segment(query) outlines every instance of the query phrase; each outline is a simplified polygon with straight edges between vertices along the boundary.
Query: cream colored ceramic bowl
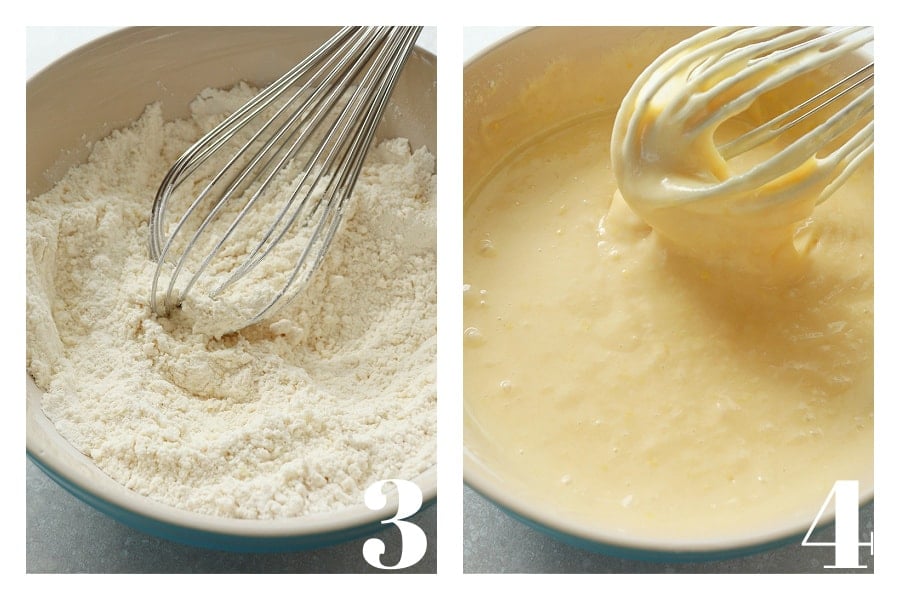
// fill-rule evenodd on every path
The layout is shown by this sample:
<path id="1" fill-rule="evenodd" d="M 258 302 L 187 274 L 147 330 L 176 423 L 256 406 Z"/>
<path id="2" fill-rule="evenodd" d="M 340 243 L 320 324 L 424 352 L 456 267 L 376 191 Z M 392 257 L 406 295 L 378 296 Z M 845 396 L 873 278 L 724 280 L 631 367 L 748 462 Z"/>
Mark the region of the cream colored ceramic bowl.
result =
<path id="1" fill-rule="evenodd" d="M 88 144 L 137 119 L 148 104 L 161 100 L 166 120 L 189 116 L 188 103 L 205 87 L 227 88 L 242 80 L 260 86 L 276 79 L 331 35 L 335 28 L 304 27 L 224 28 L 164 28 L 127 28 L 79 48 L 30 78 L 27 85 L 27 199 L 47 191 L 69 168 L 87 158 Z M 381 527 L 380 522 L 396 514 L 396 497 L 391 497 L 383 510 L 374 511 L 362 506 L 326 514 L 269 521 L 238 520 L 200 515 L 151 501 L 112 480 L 62 438 L 41 410 L 41 392 L 28 375 L 26 383 L 26 451 L 39 467 L 76 496 L 120 521 L 150 533 L 187 543 L 224 549 L 276 551 L 315 547 L 354 538 Z M 436 57 L 418 47 L 410 58 L 399 81 L 378 133 L 380 137 L 407 137 L 414 148 L 424 145 L 436 154 Z M 436 467 L 416 479 L 427 504 L 436 499 Z"/>
<path id="2" fill-rule="evenodd" d="M 562 124 L 602 109 L 615 110 L 636 76 L 662 51 L 699 30 L 697 28 L 569 27 L 531 29 L 512 35 L 471 59 L 464 68 L 464 197 L 468 199 L 503 158 L 552 124 Z M 812 506 L 809 519 L 786 515 L 760 530 L 746 535 L 717 535 L 714 531 L 703 537 L 688 540 L 630 535 L 619 530 L 612 522 L 603 527 L 565 516 L 541 493 L 511 474 L 487 433 L 480 428 L 468 410 L 464 413 L 464 475 L 466 483 L 515 517 L 544 532 L 581 547 L 630 558 L 673 560 L 712 559 L 744 554 L 799 540 L 807 531 L 819 506 Z M 873 479 L 860 480 L 862 503 L 873 498 Z M 819 523 L 828 523 L 834 513 L 826 511 Z M 605 69 L 613 63 L 617 75 L 613 76 Z"/>

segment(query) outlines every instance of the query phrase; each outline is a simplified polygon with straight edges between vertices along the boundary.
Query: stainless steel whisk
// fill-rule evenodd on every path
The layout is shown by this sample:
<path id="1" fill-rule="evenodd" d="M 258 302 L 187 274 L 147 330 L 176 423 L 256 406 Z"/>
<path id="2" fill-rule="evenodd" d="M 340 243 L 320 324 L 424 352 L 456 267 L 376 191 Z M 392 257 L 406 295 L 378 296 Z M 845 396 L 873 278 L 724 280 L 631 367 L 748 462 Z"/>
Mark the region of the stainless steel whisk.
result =
<path id="1" fill-rule="evenodd" d="M 770 141 L 784 138 L 785 146 L 741 175 L 717 168 L 717 179 L 661 185 L 646 200 L 658 207 L 696 205 L 726 197 L 738 198 L 732 210 L 747 214 L 789 204 L 814 192 L 818 203 L 824 201 L 874 150 L 874 63 L 862 67 L 804 101 L 734 139 L 712 145 L 713 133 L 722 123 L 748 110 L 760 97 L 803 76 L 831 67 L 874 40 L 870 27 L 716 27 L 704 31 L 666 51 L 643 72 L 624 99 L 614 126 L 613 145 L 624 157 L 665 156 L 673 164 L 689 168 L 695 154 L 704 156 L 712 167 Z M 620 188 L 628 188 L 634 171 L 646 167 L 640 160 L 615 162 L 614 166 Z M 801 130 L 800 124 L 813 125 L 794 140 L 783 133 Z M 706 153 L 686 151 L 691 150 L 715 149 Z M 659 142 L 678 141 L 679 145 Z"/>
<path id="2" fill-rule="evenodd" d="M 150 257 L 157 263 L 152 283 L 150 305 L 155 314 L 166 315 L 185 300 L 201 278 L 211 278 L 204 287 L 214 299 L 237 284 L 266 259 L 271 259 L 287 235 L 309 237 L 288 263 L 281 256 L 280 292 L 248 311 L 243 327 L 260 321 L 296 296 L 322 261 L 340 223 L 345 202 L 351 194 L 377 127 L 400 73 L 422 27 L 346 27 L 189 148 L 174 164 L 160 185 L 152 208 L 149 230 Z M 248 215 L 270 201 L 284 202 L 274 218 L 261 228 Z M 189 205 L 174 219 L 168 218 L 173 197 Z M 216 263 L 226 255 L 238 257 L 239 267 L 224 269 Z M 287 179 L 291 193 L 280 194 Z"/>

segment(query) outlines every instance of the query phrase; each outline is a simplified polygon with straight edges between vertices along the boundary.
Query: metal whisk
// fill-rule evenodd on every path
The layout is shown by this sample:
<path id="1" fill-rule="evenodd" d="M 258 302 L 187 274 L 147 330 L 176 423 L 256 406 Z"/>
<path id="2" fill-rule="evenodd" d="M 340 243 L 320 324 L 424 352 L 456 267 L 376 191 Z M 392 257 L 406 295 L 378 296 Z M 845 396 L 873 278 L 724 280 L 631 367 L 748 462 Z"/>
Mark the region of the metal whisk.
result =
<path id="1" fill-rule="evenodd" d="M 214 301 L 250 278 L 270 278 L 271 297 L 254 298 L 251 306 L 240 306 L 240 324 L 232 329 L 256 323 L 280 308 L 298 294 L 322 261 L 341 220 L 346 199 L 350 196 L 376 129 L 399 75 L 422 27 L 346 27 L 193 145 L 174 164 L 163 180 L 153 204 L 149 229 L 150 256 L 156 263 L 149 306 L 161 316 L 182 304 L 195 287 Z M 187 207 L 171 218 L 172 204 Z M 265 261 L 272 261 L 264 275 L 258 267 Z"/>
<path id="2" fill-rule="evenodd" d="M 638 197 L 645 215 L 658 208 L 687 207 L 698 212 L 726 212 L 731 215 L 748 215 L 772 208 L 780 210 L 795 202 L 814 205 L 827 199 L 872 151 L 874 144 L 874 67 L 872 63 L 845 76 L 835 65 L 874 39 L 871 27 L 826 28 L 822 27 L 720 27 L 708 29 L 666 51 L 643 72 L 626 96 L 618 113 L 613 134 L 613 164 L 625 200 Z M 762 96 L 802 81 L 806 76 L 806 87 L 820 86 L 807 99 L 729 141 L 721 142 L 714 137 L 720 125 L 754 107 Z M 739 174 L 728 168 L 726 161 L 774 140 L 778 148 Z M 657 165 L 666 165 L 668 173 L 659 172 L 655 189 L 642 178 Z M 797 213 L 784 212 L 785 219 L 796 218 Z"/>

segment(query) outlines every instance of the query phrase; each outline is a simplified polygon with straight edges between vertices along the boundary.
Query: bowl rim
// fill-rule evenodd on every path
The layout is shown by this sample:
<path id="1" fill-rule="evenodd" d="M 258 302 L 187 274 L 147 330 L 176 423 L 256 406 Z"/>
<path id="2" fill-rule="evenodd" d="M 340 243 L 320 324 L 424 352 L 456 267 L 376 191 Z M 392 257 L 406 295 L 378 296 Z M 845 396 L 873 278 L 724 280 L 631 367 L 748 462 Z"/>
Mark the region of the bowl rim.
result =
<path id="1" fill-rule="evenodd" d="M 476 455 L 464 443 L 463 477 L 465 484 L 509 515 L 546 534 L 578 547 L 625 558 L 659 561 L 716 560 L 756 553 L 801 540 L 810 528 L 812 521 L 790 520 L 762 530 L 731 535 L 686 539 L 618 532 L 612 527 L 586 523 L 574 518 L 562 517 L 555 513 L 548 504 L 531 501 L 518 497 L 509 489 L 494 481 L 480 465 Z M 816 531 L 831 525 L 835 517 L 833 506 L 829 507 L 816 522 Z M 874 501 L 874 486 L 860 490 L 860 509 Z"/>
<path id="2" fill-rule="evenodd" d="M 696 539 L 681 539 L 617 533 L 613 528 L 603 528 L 556 515 L 547 505 L 520 498 L 490 475 L 487 468 L 466 444 L 466 424 L 463 420 L 463 480 L 465 484 L 511 517 L 545 534 L 582 549 L 625 558 L 655 561 L 717 560 L 747 555 L 768 550 L 801 540 L 810 528 L 812 521 L 803 522 L 798 518 L 758 532 Z M 525 27 L 505 34 L 471 55 L 464 63 L 464 72 L 486 56 L 536 30 L 539 27 Z M 859 508 L 874 503 L 874 477 L 860 489 Z M 835 517 L 834 507 L 832 502 L 816 521 L 816 531 L 833 524 Z M 466 404 L 463 397 L 463 412 Z M 608 26 L 618 28 L 629 26 Z"/>
<path id="3" fill-rule="evenodd" d="M 80 499 L 119 521 L 157 536 L 191 544 L 227 550 L 278 551 L 302 548 L 312 548 L 355 538 L 367 532 L 379 529 L 397 513 L 398 498 L 395 486 L 384 490 L 387 500 L 381 509 L 369 509 L 363 503 L 333 511 L 294 517 L 271 519 L 244 519 L 207 515 L 173 507 L 133 491 L 109 477 L 59 433 L 40 408 L 41 392 L 26 368 L 26 456 L 57 483 Z M 116 42 L 141 30 L 151 30 L 155 27 L 125 27 L 104 34 L 74 48 L 39 69 L 26 80 L 26 87 L 60 65 L 96 48 Z M 435 504 L 437 496 L 437 467 L 436 463 L 411 481 L 422 491 L 422 503 L 419 512 Z M 429 50 L 417 45 L 412 50 L 434 69 L 434 82 L 437 83 L 437 56 Z M 266 542 L 272 542 L 273 547 L 267 547 Z"/>
<path id="4" fill-rule="evenodd" d="M 332 534 L 381 522 L 392 517 L 396 513 L 398 502 L 396 490 L 386 491 L 387 503 L 379 510 L 369 509 L 362 504 L 329 512 L 277 519 L 245 519 L 207 515 L 171 506 L 138 493 L 114 480 L 64 438 L 35 402 L 27 402 L 26 407 L 26 454 L 40 468 L 73 494 L 84 500 L 86 495 L 92 497 L 97 503 L 88 502 L 115 517 L 115 509 L 124 510 L 145 519 L 197 533 L 265 539 L 293 538 Z M 436 500 L 437 482 L 436 464 L 413 480 L 422 492 L 423 508 Z M 40 392 L 29 374 L 25 384 Z"/>

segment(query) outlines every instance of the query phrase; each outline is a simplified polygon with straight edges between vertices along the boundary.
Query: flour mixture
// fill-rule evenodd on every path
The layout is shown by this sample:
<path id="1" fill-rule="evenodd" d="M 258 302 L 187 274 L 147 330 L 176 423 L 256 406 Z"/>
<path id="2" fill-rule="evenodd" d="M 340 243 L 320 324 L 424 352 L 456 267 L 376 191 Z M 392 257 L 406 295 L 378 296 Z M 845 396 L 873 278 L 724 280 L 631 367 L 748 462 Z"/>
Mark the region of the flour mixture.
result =
<path id="1" fill-rule="evenodd" d="M 166 319 L 152 315 L 148 304 L 153 268 L 146 249 L 149 208 L 163 173 L 191 142 L 250 97 L 254 90 L 241 86 L 229 91 L 206 91 L 192 104 L 192 119 L 164 124 L 159 106 L 149 106 L 139 121 L 96 144 L 87 163 L 71 170 L 51 191 L 27 203 L 27 369 L 45 392 L 42 408 L 63 436 L 111 477 L 133 490 L 170 505 L 204 514 L 253 519 L 293 517 L 362 504 L 363 490 L 373 481 L 386 478 L 412 479 L 435 465 L 435 393 L 436 308 L 434 216 L 435 202 L 435 160 L 424 148 L 413 151 L 403 139 L 386 141 L 371 150 L 338 234 L 321 268 L 295 302 L 272 319 L 237 332 L 217 336 L 197 332 L 189 311 L 175 311 Z"/>

